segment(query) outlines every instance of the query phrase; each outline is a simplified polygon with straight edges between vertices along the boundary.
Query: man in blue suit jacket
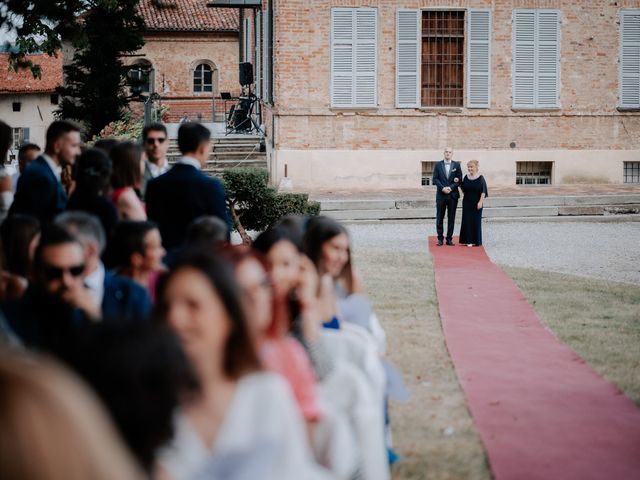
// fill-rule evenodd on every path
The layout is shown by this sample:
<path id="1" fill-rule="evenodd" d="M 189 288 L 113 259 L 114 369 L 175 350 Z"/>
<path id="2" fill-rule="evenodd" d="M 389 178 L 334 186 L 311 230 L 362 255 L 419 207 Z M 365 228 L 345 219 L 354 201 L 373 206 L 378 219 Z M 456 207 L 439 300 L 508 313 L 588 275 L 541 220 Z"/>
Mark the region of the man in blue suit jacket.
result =
<path id="1" fill-rule="evenodd" d="M 80 153 L 80 145 L 81 141 L 79 127 L 69 121 L 54 121 L 47 130 L 45 152 L 29 164 L 19 177 L 13 203 L 8 214 L 25 214 L 35 216 L 43 225 L 52 221 L 54 217 L 65 209 L 67 196 L 60 182 L 61 171 L 63 166 L 74 163 L 76 158 Z"/>
<path id="2" fill-rule="evenodd" d="M 72 235 L 83 246 L 85 255 L 85 275 L 84 282 L 86 286 L 92 293 L 97 302 L 101 305 L 102 321 L 107 323 L 124 325 L 141 321 L 146 322 L 150 315 L 152 306 L 150 298 L 147 292 L 142 286 L 127 278 L 117 276 L 107 271 L 100 259 L 102 253 L 106 245 L 106 236 L 99 220 L 95 217 L 84 212 L 76 211 L 68 211 L 56 217 L 54 223 Z"/>
<path id="3" fill-rule="evenodd" d="M 210 153 L 210 133 L 207 128 L 197 123 L 189 123 L 181 124 L 178 133 L 178 147 L 183 156 L 169 171 L 147 183 L 146 202 L 148 217 L 158 225 L 165 249 L 169 251 L 180 246 L 185 239 L 188 227 L 195 219 L 205 215 L 218 217 L 230 226 L 230 222 L 224 189 L 220 181 L 204 174 L 199 170 L 205 165 Z"/>
<path id="4" fill-rule="evenodd" d="M 459 197 L 459 187 L 462 182 L 462 172 L 460 163 L 452 160 L 454 150 L 450 147 L 446 147 L 444 154 L 444 159 L 436 164 L 433 175 L 433 184 L 437 186 L 436 203 L 436 225 L 438 240 L 438 246 L 443 245 L 444 229 L 444 221 L 445 211 L 448 215 L 447 226 L 446 244 L 450 246 L 454 245 L 452 238 L 454 229 L 456 209 Z"/>

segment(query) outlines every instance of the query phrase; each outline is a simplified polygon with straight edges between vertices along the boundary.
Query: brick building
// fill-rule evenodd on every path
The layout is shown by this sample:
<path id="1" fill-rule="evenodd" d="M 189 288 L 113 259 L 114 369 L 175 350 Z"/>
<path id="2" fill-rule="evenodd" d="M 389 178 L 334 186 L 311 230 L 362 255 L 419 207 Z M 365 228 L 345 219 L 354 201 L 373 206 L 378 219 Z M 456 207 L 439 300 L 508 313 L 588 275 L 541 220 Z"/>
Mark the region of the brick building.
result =
<path id="1" fill-rule="evenodd" d="M 41 79 L 34 78 L 30 70 L 21 70 L 17 72 L 9 69 L 9 53 L 1 53 L 0 58 L 0 118 L 11 126 L 13 130 L 13 142 L 8 155 L 10 160 L 15 160 L 19 146 L 30 142 L 35 143 L 44 149 L 46 129 L 54 119 L 54 112 L 58 107 L 58 96 L 55 92 L 57 87 L 62 84 L 62 56 L 50 57 L 46 55 L 31 55 L 27 58 L 41 66 Z"/>
<path id="2" fill-rule="evenodd" d="M 440 160 L 445 146 L 452 145 L 457 160 L 479 159 L 481 171 L 492 185 L 638 182 L 640 162 L 640 1 L 636 0 L 336 0 L 264 0 L 250 27 L 255 33 L 253 37 L 240 33 L 243 41 L 250 37 L 256 51 L 257 88 L 264 101 L 263 120 L 267 127 L 267 144 L 273 181 L 277 183 L 287 169 L 296 189 L 350 189 L 413 188 L 428 183 L 433 162 Z"/>
<path id="3" fill-rule="evenodd" d="M 191 118 L 211 122 L 214 99 L 220 97 L 220 92 L 228 92 L 235 96 L 241 92 L 238 81 L 239 45 L 238 37 L 239 27 L 239 12 L 235 9 L 221 9 L 207 8 L 207 0 L 141 0 L 139 8 L 146 25 L 145 44 L 136 56 L 127 59 L 127 63 L 140 65 L 150 73 L 148 78 L 149 84 L 144 90 L 160 93 L 162 103 L 170 108 L 168 121 L 177 122 L 185 113 Z M 222 108 L 219 101 L 216 108 Z"/>

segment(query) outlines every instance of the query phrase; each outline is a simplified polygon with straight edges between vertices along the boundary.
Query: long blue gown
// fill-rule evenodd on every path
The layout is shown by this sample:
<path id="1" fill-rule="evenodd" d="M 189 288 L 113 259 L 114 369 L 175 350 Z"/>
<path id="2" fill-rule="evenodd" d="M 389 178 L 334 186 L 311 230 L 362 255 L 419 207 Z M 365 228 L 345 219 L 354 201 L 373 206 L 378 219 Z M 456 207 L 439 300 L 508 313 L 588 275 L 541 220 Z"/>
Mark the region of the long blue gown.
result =
<path id="1" fill-rule="evenodd" d="M 482 245 L 482 229 L 481 225 L 483 209 L 477 210 L 477 204 L 480 200 L 482 192 L 488 197 L 487 183 L 481 174 L 477 179 L 472 180 L 465 176 L 460 187 L 464 193 L 462 213 L 462 220 L 459 241 L 460 244 L 467 244 Z"/>

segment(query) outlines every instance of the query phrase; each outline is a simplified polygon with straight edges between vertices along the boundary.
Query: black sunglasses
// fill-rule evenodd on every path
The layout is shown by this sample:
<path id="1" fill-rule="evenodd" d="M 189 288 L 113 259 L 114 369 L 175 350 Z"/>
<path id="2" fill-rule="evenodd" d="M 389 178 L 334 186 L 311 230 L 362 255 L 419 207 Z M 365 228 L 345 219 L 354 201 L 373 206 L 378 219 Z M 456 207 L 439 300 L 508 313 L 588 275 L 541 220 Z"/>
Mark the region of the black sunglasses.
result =
<path id="1" fill-rule="evenodd" d="M 154 138 L 150 137 L 145 139 L 146 143 L 150 145 L 154 144 L 156 141 L 160 144 L 164 143 L 166 139 L 166 137 L 158 138 Z"/>
<path id="2" fill-rule="evenodd" d="M 66 268 L 57 267 L 48 265 L 43 266 L 43 273 L 45 278 L 50 281 L 53 280 L 61 279 L 66 271 L 72 276 L 75 277 L 79 277 L 83 273 L 85 269 L 85 264 L 80 264 L 82 265 L 77 265 Z"/>

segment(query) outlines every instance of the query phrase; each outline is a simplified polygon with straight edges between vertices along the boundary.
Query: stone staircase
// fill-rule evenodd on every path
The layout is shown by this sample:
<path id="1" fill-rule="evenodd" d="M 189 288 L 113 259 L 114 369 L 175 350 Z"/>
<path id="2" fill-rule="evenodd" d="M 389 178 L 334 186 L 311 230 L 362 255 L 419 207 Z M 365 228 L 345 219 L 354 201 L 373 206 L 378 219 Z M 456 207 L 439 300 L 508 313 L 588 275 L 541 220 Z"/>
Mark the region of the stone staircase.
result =
<path id="1" fill-rule="evenodd" d="M 225 169 L 239 167 L 251 167 L 267 169 L 266 153 L 260 151 L 260 145 L 261 137 L 250 135 L 230 135 L 228 136 L 216 136 L 212 138 L 212 152 L 206 165 L 202 172 L 212 175 L 220 176 Z M 181 155 L 178 149 L 176 139 L 171 139 L 167 156 L 169 163 L 174 163 L 179 159 Z"/>
<path id="2" fill-rule="evenodd" d="M 640 193 L 630 193 L 628 194 L 595 195 L 543 196 L 527 197 L 523 196 L 505 197 L 490 197 L 486 199 L 483 218 L 524 218 L 597 216 L 640 215 Z M 380 199 L 320 199 L 322 214 L 344 221 L 361 221 L 435 219 L 435 198 L 419 199 L 403 199 L 399 197 Z M 460 210 L 462 202 L 458 202 Z"/>

